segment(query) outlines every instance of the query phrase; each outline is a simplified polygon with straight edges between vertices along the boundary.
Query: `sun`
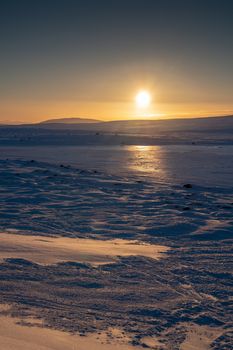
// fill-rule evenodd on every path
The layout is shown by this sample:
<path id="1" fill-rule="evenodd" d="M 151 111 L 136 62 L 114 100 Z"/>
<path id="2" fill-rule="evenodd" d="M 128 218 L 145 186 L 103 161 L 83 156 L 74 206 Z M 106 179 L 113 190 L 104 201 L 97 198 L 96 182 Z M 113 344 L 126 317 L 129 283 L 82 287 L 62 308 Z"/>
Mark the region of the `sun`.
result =
<path id="1" fill-rule="evenodd" d="M 151 102 L 151 96 L 149 92 L 145 90 L 142 90 L 138 92 L 135 98 L 135 100 L 137 107 L 141 108 L 145 108 L 149 107 L 149 106 Z"/>

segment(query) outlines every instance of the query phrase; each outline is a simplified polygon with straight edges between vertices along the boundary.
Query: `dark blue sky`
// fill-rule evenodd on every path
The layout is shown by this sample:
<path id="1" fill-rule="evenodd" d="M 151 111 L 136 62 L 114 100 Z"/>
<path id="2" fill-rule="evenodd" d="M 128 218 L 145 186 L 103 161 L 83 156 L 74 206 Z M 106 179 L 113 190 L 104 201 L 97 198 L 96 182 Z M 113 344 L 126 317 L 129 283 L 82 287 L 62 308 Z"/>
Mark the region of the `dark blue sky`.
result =
<path id="1" fill-rule="evenodd" d="M 93 116 L 100 116 L 103 108 L 103 118 L 115 118 L 122 108 L 128 111 L 125 115 L 122 110 L 122 117 L 131 117 L 129 104 L 131 96 L 139 87 L 148 88 L 154 93 L 158 111 L 167 114 L 186 113 L 224 113 L 233 109 L 233 1 L 227 0 L 182 0 L 107 0 L 75 0 L 19 1 L 8 0 L 0 2 L 0 45 L 1 49 L 0 66 L 1 81 L 0 85 L 1 99 L 0 119 L 38 119 L 66 112 L 70 115 L 83 113 Z"/>

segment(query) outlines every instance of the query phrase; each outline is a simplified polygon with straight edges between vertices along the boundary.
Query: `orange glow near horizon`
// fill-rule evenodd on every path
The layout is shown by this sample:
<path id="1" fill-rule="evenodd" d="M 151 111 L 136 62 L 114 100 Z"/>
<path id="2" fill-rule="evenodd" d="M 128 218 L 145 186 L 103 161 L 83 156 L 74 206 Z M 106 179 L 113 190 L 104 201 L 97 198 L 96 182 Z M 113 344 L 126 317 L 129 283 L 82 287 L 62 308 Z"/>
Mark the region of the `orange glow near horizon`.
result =
<path id="1" fill-rule="evenodd" d="M 49 119 L 58 118 L 73 117 L 94 118 L 105 121 L 118 120 L 147 119 L 158 119 L 204 117 L 208 116 L 229 115 L 233 114 L 233 106 L 224 105 L 201 105 L 197 106 L 190 104 L 167 104 L 156 102 L 156 104 L 152 103 L 145 108 L 140 108 L 135 104 L 135 100 L 125 102 L 91 102 L 87 101 L 83 102 L 67 101 L 53 101 L 49 102 L 39 101 L 6 101 L 0 105 L 0 122 L 19 122 L 34 123 Z"/>

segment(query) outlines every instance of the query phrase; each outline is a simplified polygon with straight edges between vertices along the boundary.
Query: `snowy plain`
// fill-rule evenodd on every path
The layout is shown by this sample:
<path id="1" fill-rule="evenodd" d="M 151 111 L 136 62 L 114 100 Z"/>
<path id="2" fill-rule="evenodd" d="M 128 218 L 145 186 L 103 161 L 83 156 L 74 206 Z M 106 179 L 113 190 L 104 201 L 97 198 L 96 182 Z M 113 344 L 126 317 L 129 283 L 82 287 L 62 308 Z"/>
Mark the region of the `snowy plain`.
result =
<path id="1" fill-rule="evenodd" d="M 83 335 L 108 332 L 107 344 L 116 342 L 118 348 L 135 346 L 166 350 L 175 349 L 190 350 L 194 345 L 203 350 L 229 348 L 232 341 L 232 282 L 233 188 L 232 184 L 233 166 L 233 145 L 183 145 L 53 146 L 0 146 L 0 231 L 13 236 L 11 251 L 17 250 L 16 243 L 22 235 L 32 236 L 43 240 L 60 237 L 106 241 L 117 239 L 136 240 L 142 244 L 156 244 L 170 247 L 164 259 L 156 260 L 142 254 L 135 256 L 118 256 L 116 263 L 94 267 L 81 261 L 66 261 L 44 266 L 22 256 L 9 255 L 0 265 L 0 303 L 10 305 L 10 309 L 1 314 L 15 316 L 33 327 L 27 320 L 29 316 L 41 320 L 44 327 Z M 113 336 L 109 327 L 124 332 L 120 340 Z"/>
<path id="2" fill-rule="evenodd" d="M 35 160 L 48 163 L 72 165 L 87 170 L 96 170 L 101 171 L 107 174 L 112 174 L 134 178 L 144 177 L 152 181 L 160 183 L 179 184 L 192 181 L 198 185 L 202 185 L 222 187 L 232 187 L 233 161 L 233 145 L 204 146 L 194 145 L 174 145 L 152 146 L 145 145 L 115 146 L 61 146 L 57 145 L 55 146 L 41 146 L 0 147 L 0 155 L 1 159 L 14 159 Z"/>

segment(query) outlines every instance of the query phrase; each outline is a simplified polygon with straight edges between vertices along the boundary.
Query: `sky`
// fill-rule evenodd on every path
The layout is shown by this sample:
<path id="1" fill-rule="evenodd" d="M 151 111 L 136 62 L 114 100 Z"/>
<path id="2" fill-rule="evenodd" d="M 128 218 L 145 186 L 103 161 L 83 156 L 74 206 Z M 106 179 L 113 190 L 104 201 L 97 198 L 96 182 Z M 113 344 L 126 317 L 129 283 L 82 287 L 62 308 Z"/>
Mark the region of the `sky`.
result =
<path id="1" fill-rule="evenodd" d="M 0 122 L 36 122 L 52 118 L 65 117 L 87 117 L 105 120 L 148 118 L 167 118 L 233 114 L 233 1 L 227 0 L 48 0 L 33 1 L 22 0 L 0 0 Z M 139 90 L 147 90 L 151 95 L 151 105 L 141 110 L 135 103 L 135 96 Z"/>

